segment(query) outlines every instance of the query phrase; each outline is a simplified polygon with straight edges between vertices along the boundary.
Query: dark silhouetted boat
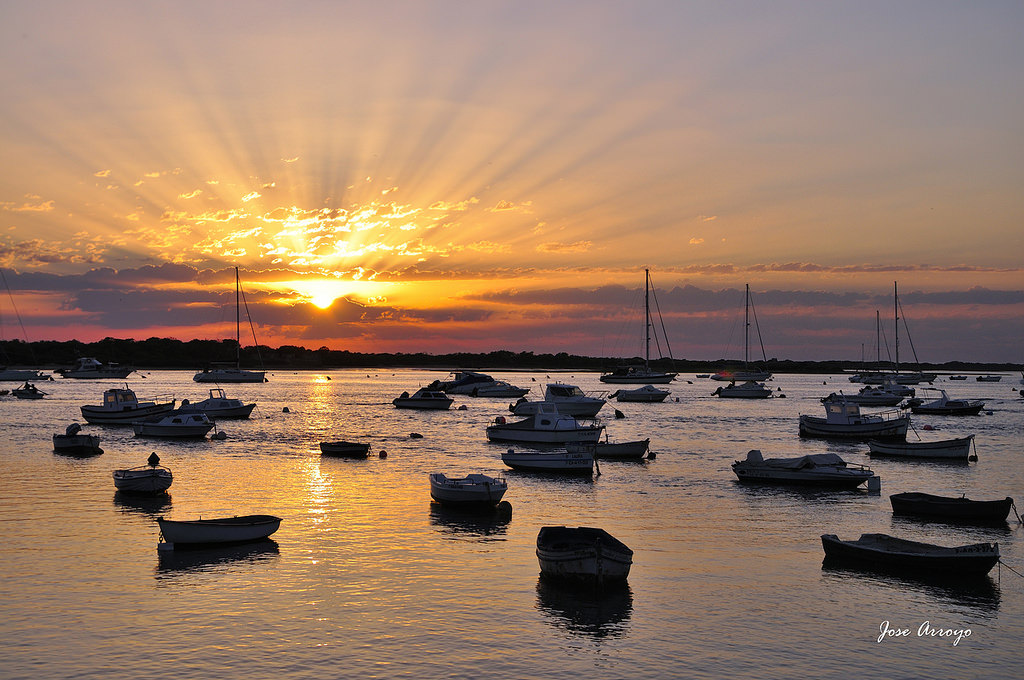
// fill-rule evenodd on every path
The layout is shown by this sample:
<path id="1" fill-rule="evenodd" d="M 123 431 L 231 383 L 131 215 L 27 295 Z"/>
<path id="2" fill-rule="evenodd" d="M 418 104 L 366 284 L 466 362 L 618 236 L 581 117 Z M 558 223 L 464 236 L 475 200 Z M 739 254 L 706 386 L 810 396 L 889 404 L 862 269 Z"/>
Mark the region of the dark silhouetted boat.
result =
<path id="1" fill-rule="evenodd" d="M 633 551 L 603 529 L 587 527 L 544 526 L 539 531 L 536 550 L 542 574 L 549 578 L 590 581 L 598 583 L 624 581 L 628 576 L 632 562 Z"/>
<path id="2" fill-rule="evenodd" d="M 965 497 L 947 497 L 918 492 L 908 492 L 890 495 L 890 499 L 894 514 L 933 518 L 958 522 L 988 524 L 996 524 L 1005 523 L 1011 509 L 1015 505 L 1011 496 L 1000 500 L 981 501 L 969 499 Z"/>
<path id="3" fill-rule="evenodd" d="M 982 576 L 988 573 L 999 560 L 1000 555 L 997 543 L 980 543 L 951 547 L 907 540 L 880 533 L 868 533 L 855 540 L 840 540 L 835 534 L 825 534 L 821 536 L 822 545 L 827 559 L 856 565 L 873 570 L 918 573 L 924 575 L 941 574 L 945 576 Z"/>

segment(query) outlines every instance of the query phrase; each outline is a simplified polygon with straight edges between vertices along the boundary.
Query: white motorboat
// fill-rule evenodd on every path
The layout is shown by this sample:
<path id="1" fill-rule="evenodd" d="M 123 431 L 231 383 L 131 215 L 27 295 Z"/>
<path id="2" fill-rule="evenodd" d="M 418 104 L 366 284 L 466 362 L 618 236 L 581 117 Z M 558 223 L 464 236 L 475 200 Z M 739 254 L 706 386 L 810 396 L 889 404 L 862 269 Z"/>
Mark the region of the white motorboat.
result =
<path id="1" fill-rule="evenodd" d="M 492 376 L 477 372 L 466 370 L 459 370 L 452 373 L 449 380 L 443 381 L 437 381 L 436 386 L 430 389 L 436 389 L 449 394 L 455 394 L 472 395 L 474 390 L 479 388 L 496 382 Z"/>
<path id="2" fill-rule="evenodd" d="M 442 473 L 431 473 L 429 477 L 430 485 L 430 492 L 432 499 L 442 504 L 460 507 L 483 506 L 494 506 L 499 503 L 507 490 L 507 481 L 502 477 L 493 477 L 478 473 L 472 473 L 462 477 L 449 477 Z"/>
<path id="3" fill-rule="evenodd" d="M 136 436 L 144 436 L 174 438 L 204 438 L 216 425 L 203 412 L 184 412 L 172 411 L 164 414 L 131 423 Z"/>
<path id="4" fill-rule="evenodd" d="M 731 383 L 751 381 L 755 382 L 762 382 L 772 378 L 772 373 L 766 370 L 750 366 L 749 357 L 749 350 L 750 344 L 749 339 L 750 315 L 752 304 L 749 284 L 746 284 L 745 290 L 744 341 L 744 360 L 742 369 L 727 369 L 711 375 L 711 379 L 719 381 L 726 381 Z M 760 333 L 755 310 L 754 315 L 754 323 L 760 343 Z M 763 343 L 761 343 L 763 360 L 767 362 L 764 350 Z M 743 396 L 739 394 L 726 396 Z M 747 397 L 751 399 L 760 397 Z"/>
<path id="5" fill-rule="evenodd" d="M 904 439 L 910 424 L 910 417 L 904 413 L 897 410 L 871 414 L 861 414 L 859 405 L 849 401 L 840 393 L 836 399 L 824 402 L 826 413 L 825 418 L 807 415 L 799 415 L 799 432 L 801 436 L 832 438 L 865 439 L 880 439 L 889 438 Z"/>
<path id="6" fill-rule="evenodd" d="M 47 395 L 47 393 L 41 390 L 32 383 L 26 382 L 21 386 L 10 391 L 14 396 L 20 399 L 41 399 Z"/>
<path id="7" fill-rule="evenodd" d="M 30 369 L 13 369 L 5 367 L 0 367 L 0 381 L 13 381 L 24 382 L 29 381 L 52 380 L 52 376 L 44 373 L 38 370 Z"/>
<path id="8" fill-rule="evenodd" d="M 752 380 L 748 380 L 739 384 L 732 382 L 725 386 L 718 387 L 712 394 L 716 395 L 721 398 L 734 398 L 757 399 L 768 398 L 772 396 L 773 392 L 762 383 Z"/>
<path id="9" fill-rule="evenodd" d="M 603 529 L 587 527 L 543 526 L 538 533 L 536 551 L 542 575 L 548 578 L 578 580 L 598 583 L 623 581 L 627 579 L 632 563 L 633 551 Z"/>
<path id="10" fill-rule="evenodd" d="M 530 390 L 530 388 L 523 388 L 515 386 L 504 380 L 495 380 L 490 383 L 485 383 L 473 388 L 469 395 L 479 397 L 508 398 L 517 398 L 525 396 Z"/>
<path id="11" fill-rule="evenodd" d="M 586 393 L 575 385 L 557 382 L 546 384 L 544 402 L 531 402 L 522 399 L 509 407 L 515 415 L 522 416 L 532 415 L 538 412 L 538 403 L 550 403 L 555 405 L 560 413 L 580 418 L 594 418 L 606 402 L 603 392 Z"/>
<path id="12" fill-rule="evenodd" d="M 103 363 L 92 357 L 81 357 L 73 368 L 58 368 L 55 372 L 65 378 L 82 379 L 124 379 L 135 369 L 114 363 Z"/>
<path id="13" fill-rule="evenodd" d="M 595 443 L 566 443 L 566 450 L 571 453 L 588 452 L 594 455 L 595 459 L 624 460 L 640 460 L 649 452 L 650 439 L 622 442 L 615 442 L 599 441 Z"/>
<path id="14" fill-rule="evenodd" d="M 360 459 L 364 459 L 368 457 L 370 443 L 340 441 L 320 442 L 319 447 L 323 456 Z"/>
<path id="15" fill-rule="evenodd" d="M 650 367 L 650 330 L 653 326 L 650 317 L 650 296 L 651 286 L 649 270 L 645 270 L 645 326 L 646 332 L 645 357 L 642 365 L 624 366 L 600 376 L 599 380 L 606 383 L 617 384 L 666 384 L 675 379 L 678 373 L 658 371 Z M 668 340 L 665 336 L 666 347 L 668 347 Z"/>
<path id="16" fill-rule="evenodd" d="M 817 486 L 837 488 L 853 488 L 868 481 L 875 474 L 864 466 L 848 464 L 837 454 L 812 454 L 791 458 L 763 458 L 761 450 L 749 450 L 745 460 L 733 462 L 732 468 L 739 481 L 744 482 Z"/>
<path id="17" fill-rule="evenodd" d="M 608 396 L 610 396 L 620 402 L 636 402 L 653 403 L 662 402 L 672 393 L 668 390 L 663 390 L 656 388 L 652 385 L 646 385 L 642 387 L 634 389 L 623 389 L 617 390 Z"/>
<path id="18" fill-rule="evenodd" d="M 113 479 L 115 487 L 119 492 L 130 494 L 156 495 L 164 493 L 172 485 L 173 477 L 171 470 L 158 464 L 159 458 L 155 453 L 150 456 L 150 461 L 148 465 L 127 469 L 113 470 Z"/>
<path id="19" fill-rule="evenodd" d="M 92 456 L 104 453 L 99 444 L 100 440 L 98 436 L 81 432 L 81 424 L 73 423 L 66 428 L 65 434 L 53 434 L 52 438 L 54 452 L 65 455 L 80 457 Z"/>
<path id="20" fill-rule="evenodd" d="M 846 400 L 860 405 L 879 406 L 897 406 L 903 401 L 903 397 L 878 386 L 870 385 L 866 385 L 853 395 L 844 395 Z M 837 397 L 836 393 L 832 393 L 821 401 L 831 401 Z"/>
<path id="21" fill-rule="evenodd" d="M 227 398 L 223 388 L 210 389 L 208 398 L 191 404 L 188 400 L 182 400 L 178 410 L 182 412 L 204 412 L 212 420 L 234 418 L 249 418 L 252 411 L 255 407 L 255 403 L 246 404 L 239 399 Z"/>
<path id="22" fill-rule="evenodd" d="M 592 474 L 594 466 L 594 455 L 590 450 L 564 451 L 555 450 L 549 451 L 516 451 L 509 449 L 501 455 L 503 463 L 514 470 L 533 472 L 550 472 L 562 474 L 577 474 L 588 475 Z"/>
<path id="23" fill-rule="evenodd" d="M 945 415 L 977 415 L 984 408 L 985 402 L 980 400 L 950 399 L 944 389 L 939 389 L 941 396 L 937 399 L 931 401 L 911 404 L 911 411 L 916 414 Z"/>
<path id="24" fill-rule="evenodd" d="M 428 387 L 419 389 L 411 395 L 407 392 L 403 392 L 400 396 L 392 400 L 395 407 L 409 409 L 436 410 L 446 410 L 450 407 L 454 400 L 442 391 L 434 390 Z"/>
<path id="25" fill-rule="evenodd" d="M 211 362 L 210 367 L 204 369 L 193 376 L 193 381 L 201 383 L 260 383 L 267 382 L 265 370 L 247 370 L 241 368 L 240 317 L 240 303 L 241 287 L 238 267 L 235 267 L 236 294 L 235 298 L 236 336 L 235 340 L 236 348 L 235 362 Z M 253 341 L 258 353 L 258 344 L 253 330 Z M 248 309 L 246 304 L 246 311 L 248 316 Z"/>
<path id="26" fill-rule="evenodd" d="M 105 390 L 103 394 L 103 403 L 99 405 L 86 405 L 79 407 L 84 419 L 88 422 L 94 424 L 130 424 L 134 421 L 172 411 L 175 404 L 173 398 L 170 402 L 139 401 L 135 393 L 126 386 L 122 389 L 118 388 Z"/>
<path id="27" fill-rule="evenodd" d="M 235 517 L 181 521 L 174 521 L 161 518 L 157 520 L 163 540 L 158 549 L 170 549 L 190 547 L 211 547 L 217 545 L 245 543 L 264 540 L 277 531 L 282 519 L 271 515 L 249 515 Z"/>
<path id="28" fill-rule="evenodd" d="M 972 434 L 965 437 L 933 441 L 899 441 L 891 442 L 871 440 L 868 442 L 870 453 L 874 455 L 921 459 L 935 459 L 968 461 L 974 436 Z"/>
<path id="29" fill-rule="evenodd" d="M 597 442 L 604 427 L 601 423 L 581 424 L 575 417 L 560 413 L 555 405 L 545 402 L 537 402 L 537 412 L 519 421 L 509 423 L 503 416 L 499 416 L 486 430 L 487 437 L 491 441 L 551 444 L 563 444 L 567 442 Z"/>

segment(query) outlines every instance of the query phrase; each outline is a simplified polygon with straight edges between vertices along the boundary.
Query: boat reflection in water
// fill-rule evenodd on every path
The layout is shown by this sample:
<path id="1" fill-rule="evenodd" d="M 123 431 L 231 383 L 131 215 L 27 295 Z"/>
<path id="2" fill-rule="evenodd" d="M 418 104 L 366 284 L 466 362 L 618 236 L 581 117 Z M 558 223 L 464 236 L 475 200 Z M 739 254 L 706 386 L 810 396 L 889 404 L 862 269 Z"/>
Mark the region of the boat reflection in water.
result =
<path id="1" fill-rule="evenodd" d="M 124 513 L 137 513 L 155 517 L 169 510 L 173 506 L 170 494 L 148 495 L 135 494 L 116 491 L 113 500 L 114 504 Z"/>
<path id="2" fill-rule="evenodd" d="M 512 517 L 511 506 L 505 511 L 504 506 L 481 510 L 455 508 L 432 502 L 430 506 L 430 523 L 437 528 L 447 538 L 454 540 L 466 540 L 475 542 L 496 541 L 506 541 L 507 527 Z"/>
<path id="3" fill-rule="evenodd" d="M 158 551 L 158 564 L 156 570 L 156 579 L 172 577 L 187 573 L 199 573 L 219 571 L 228 572 L 240 571 L 256 563 L 267 561 L 276 557 L 279 553 L 279 547 L 276 541 L 269 539 L 245 544 L 184 550 Z"/>
<path id="4" fill-rule="evenodd" d="M 554 580 L 541 575 L 537 583 L 537 607 L 547 622 L 558 628 L 576 635 L 595 638 L 622 637 L 628 634 L 633 603 L 631 590 L 627 581 L 606 583 L 599 587 L 588 584 L 567 582 L 563 580 Z"/>
<path id="5" fill-rule="evenodd" d="M 822 561 L 822 572 L 826 582 L 846 584 L 851 578 L 880 589 L 874 596 L 878 602 L 886 601 L 884 590 L 891 590 L 903 597 L 909 593 L 918 592 L 934 601 L 937 607 L 944 608 L 961 606 L 970 608 L 972 618 L 996 619 L 1001 596 L 999 587 L 990 575 L 979 578 L 967 579 L 942 575 L 908 574 L 864 570 L 843 561 L 827 558 Z"/>

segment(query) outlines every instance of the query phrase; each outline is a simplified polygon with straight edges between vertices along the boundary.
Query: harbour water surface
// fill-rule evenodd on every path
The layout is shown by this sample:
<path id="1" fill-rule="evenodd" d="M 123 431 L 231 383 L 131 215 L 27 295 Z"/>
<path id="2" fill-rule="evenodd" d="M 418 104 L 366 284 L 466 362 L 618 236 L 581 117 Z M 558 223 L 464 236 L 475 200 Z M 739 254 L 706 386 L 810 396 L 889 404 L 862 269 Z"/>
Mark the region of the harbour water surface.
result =
<path id="1" fill-rule="evenodd" d="M 999 565 L 979 584 L 964 587 L 822 567 L 821 533 L 850 538 L 876 531 L 946 545 L 998 540 L 1005 564 L 1024 573 L 1024 550 L 1017 521 L 999 529 L 955 526 L 893 518 L 887 496 L 904 490 L 1024 501 L 1022 450 L 1024 402 L 1015 373 L 996 383 L 938 383 L 958 396 L 987 400 L 982 416 L 961 418 L 914 416 L 914 426 L 926 439 L 976 433 L 978 461 L 965 466 L 869 459 L 866 445 L 798 438 L 797 416 L 822 413 L 821 396 L 854 387 L 842 376 L 778 375 L 769 385 L 787 397 L 752 401 L 713 398 L 714 383 L 683 374 L 665 404 L 609 404 L 602 412 L 612 441 L 649 437 L 657 458 L 639 463 L 602 462 L 593 480 L 505 472 L 499 456 L 506 447 L 486 442 L 484 427 L 512 400 L 459 397 L 449 412 L 395 410 L 390 399 L 445 375 L 431 371 L 377 369 L 372 371 L 272 372 L 266 384 L 225 386 L 228 395 L 258 402 L 251 420 L 219 422 L 228 439 L 180 443 L 133 437 L 130 428 L 85 426 L 100 437 L 105 454 L 84 460 L 54 455 L 50 439 L 120 381 L 56 380 L 39 386 L 50 395 L 34 402 L 0 396 L 0 637 L 0 677 L 7 678 L 548 678 L 795 678 L 1018 678 L 1024 627 L 1024 579 Z M 542 582 L 534 550 L 538 529 L 550 524 L 601 526 L 636 551 L 627 587 L 597 594 Z M 789 490 L 739 485 L 729 465 L 755 447 L 767 457 L 829 452 L 872 467 L 882 479 L 881 494 Z M 271 545 L 178 554 L 158 552 L 157 516 L 185 519 L 266 512 L 285 518 Z M 505 473 L 512 519 L 484 519 L 441 511 L 430 503 L 427 474 L 434 471 Z M 153 450 L 175 475 L 165 500 L 124 499 L 114 493 L 111 470 L 143 464 Z M 206 395 L 187 372 L 146 371 L 127 380 L 141 398 L 169 395 L 194 401 Z M 562 379 L 590 391 L 604 389 L 595 373 L 491 372 L 540 396 L 546 382 Z M 363 462 L 319 457 L 319 440 L 370 440 L 373 454 Z M 910 634 L 878 640 L 883 622 Z M 930 630 L 971 631 L 956 638 L 926 634 Z"/>

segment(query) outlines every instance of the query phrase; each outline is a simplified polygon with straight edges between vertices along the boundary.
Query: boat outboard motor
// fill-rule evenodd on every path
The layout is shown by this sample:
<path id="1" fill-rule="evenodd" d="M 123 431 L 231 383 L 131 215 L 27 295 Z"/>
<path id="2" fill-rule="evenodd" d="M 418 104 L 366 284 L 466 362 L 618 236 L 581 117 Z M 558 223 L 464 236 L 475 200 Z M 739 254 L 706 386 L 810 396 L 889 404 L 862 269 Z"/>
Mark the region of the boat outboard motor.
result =
<path id="1" fill-rule="evenodd" d="M 156 466 L 159 464 L 160 460 L 159 456 L 154 452 L 148 457 L 147 461 L 150 466 Z"/>
<path id="2" fill-rule="evenodd" d="M 80 424 L 76 423 L 72 423 L 71 425 L 67 426 L 66 431 L 65 430 L 67 436 L 72 436 L 80 432 L 82 428 Z"/>

